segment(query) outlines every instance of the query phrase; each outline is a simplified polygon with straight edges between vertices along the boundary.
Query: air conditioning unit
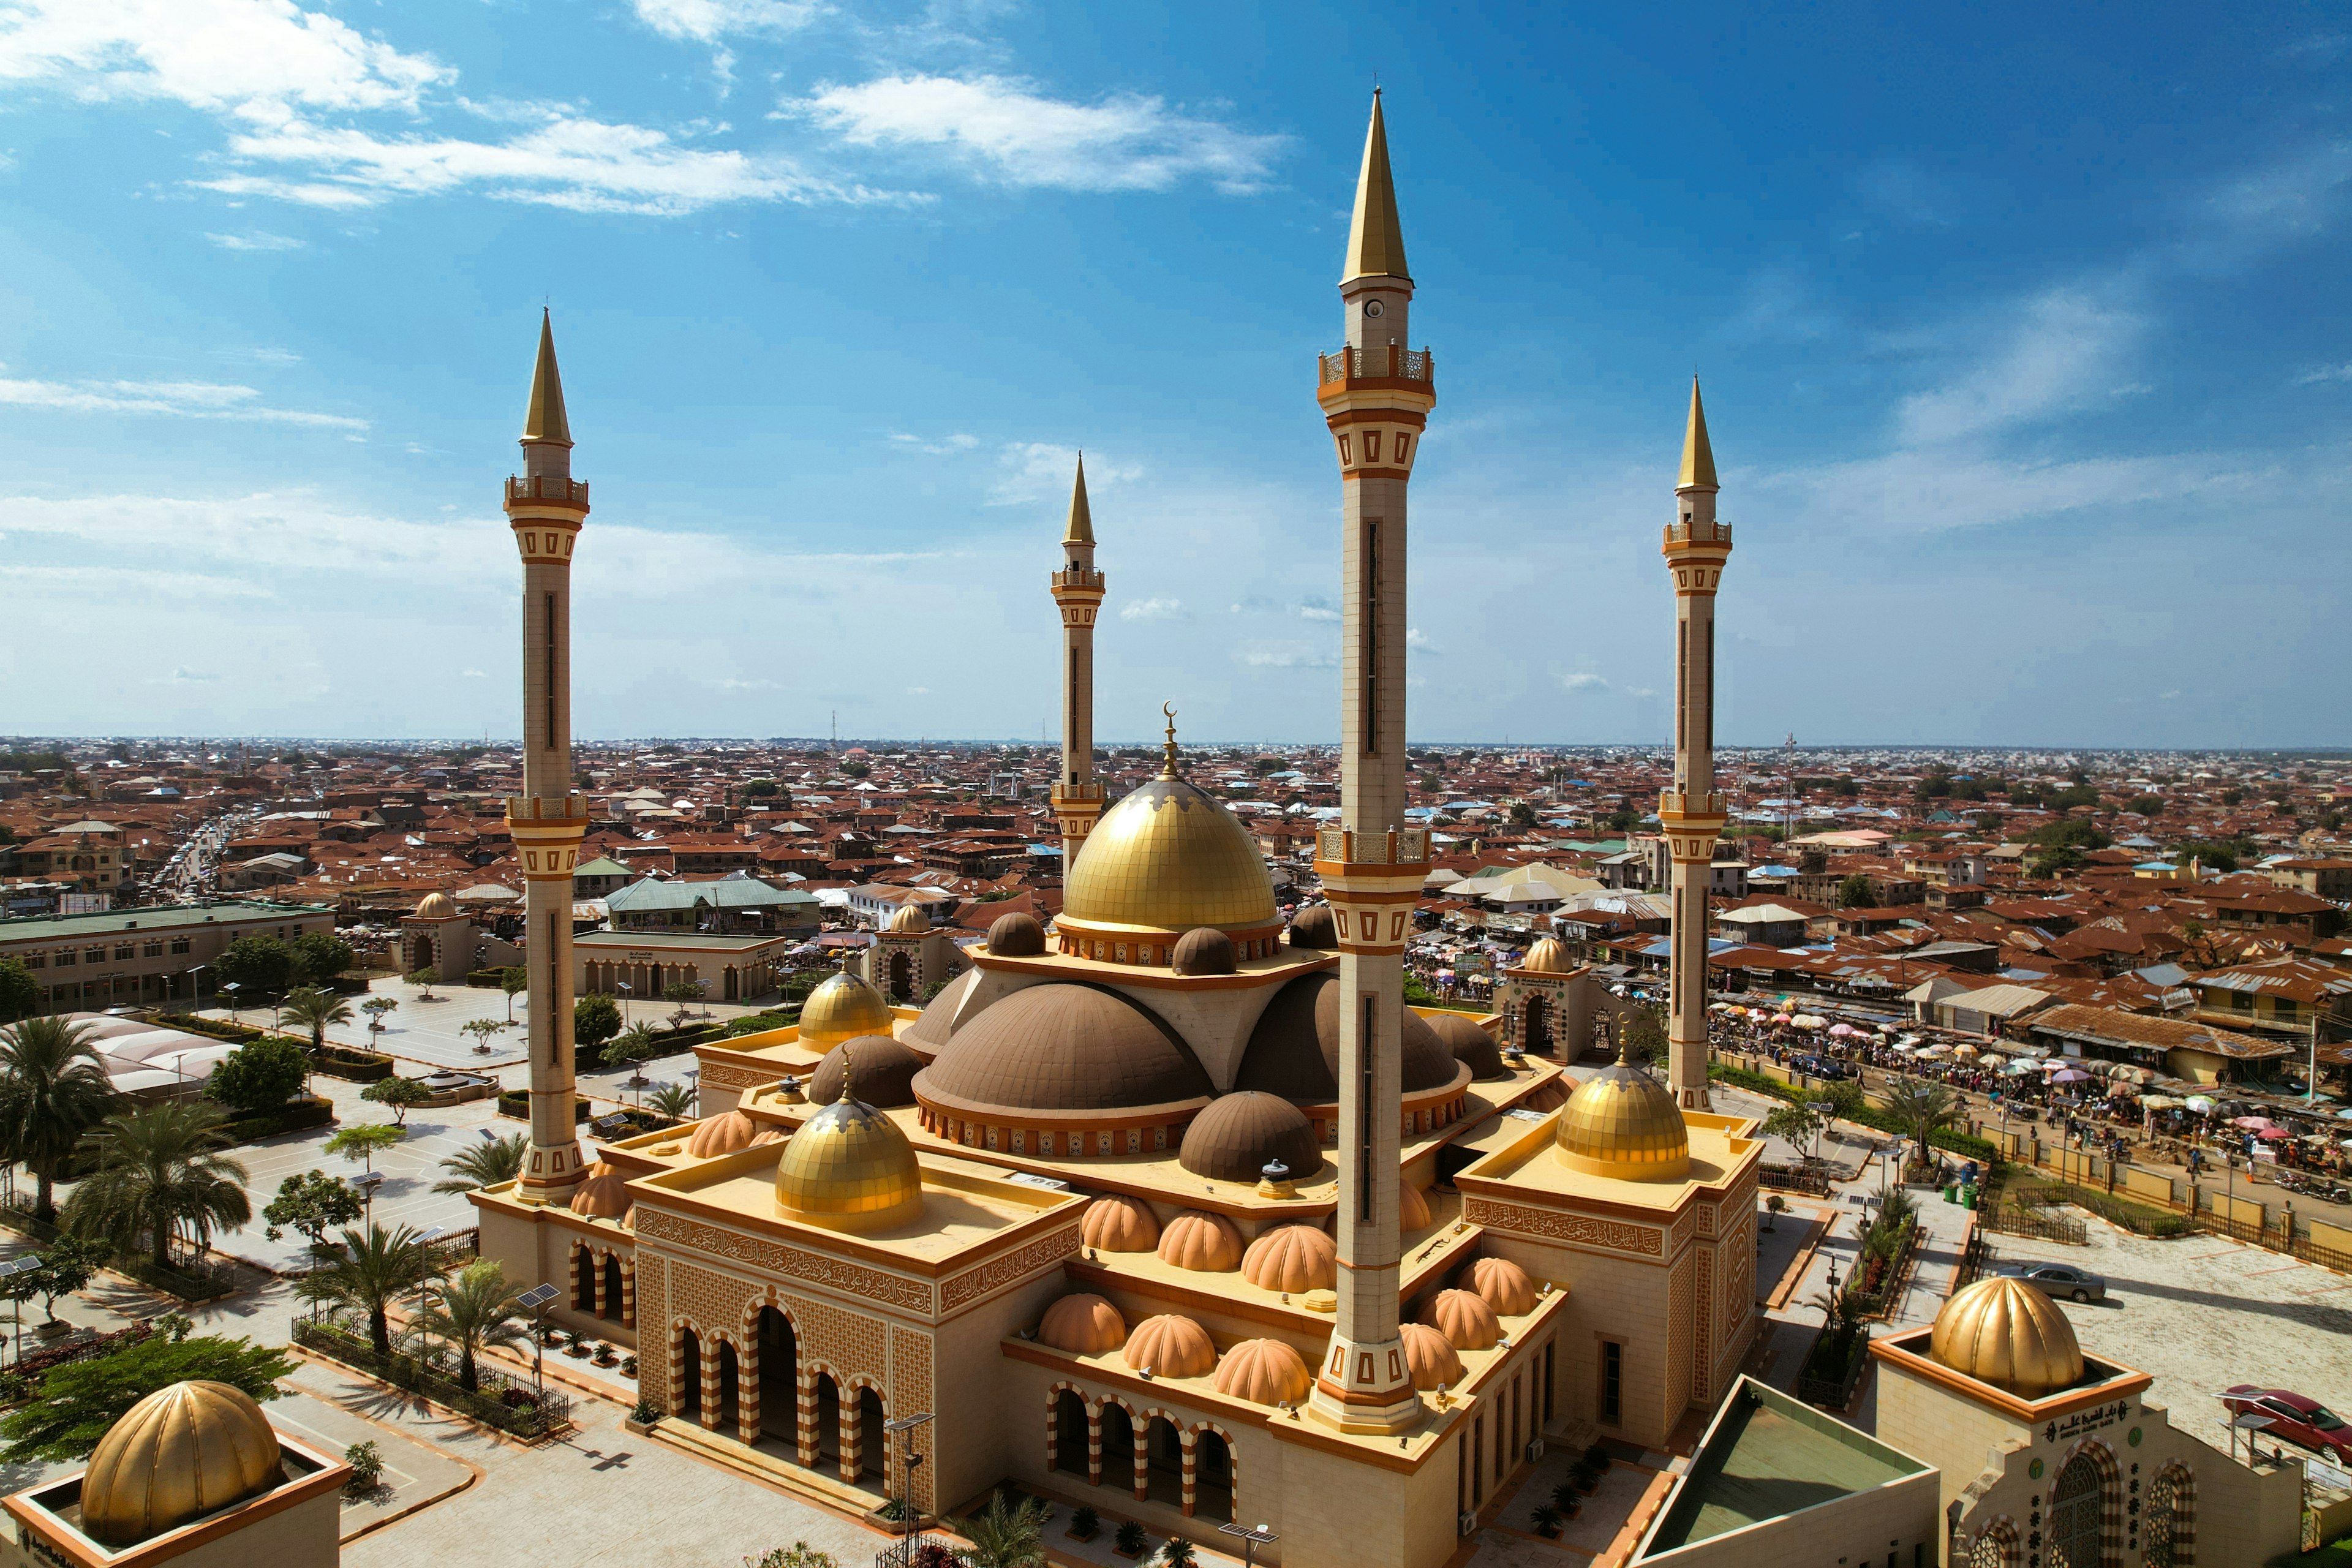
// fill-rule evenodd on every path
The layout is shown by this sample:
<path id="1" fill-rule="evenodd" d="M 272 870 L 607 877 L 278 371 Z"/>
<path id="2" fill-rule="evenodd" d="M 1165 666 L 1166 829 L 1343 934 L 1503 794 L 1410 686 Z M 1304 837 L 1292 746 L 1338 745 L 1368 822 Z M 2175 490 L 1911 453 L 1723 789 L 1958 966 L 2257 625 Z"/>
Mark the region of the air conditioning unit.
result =
<path id="1" fill-rule="evenodd" d="M 1460 1535 L 1468 1536 L 1475 1532 L 1477 1526 L 1477 1517 L 1475 1510 L 1467 1510 L 1457 1514 L 1457 1531 Z"/>
<path id="2" fill-rule="evenodd" d="M 1542 1437 L 1538 1436 L 1529 1440 L 1527 1446 L 1526 1458 L 1531 1463 L 1541 1459 L 1546 1452 L 1546 1443 Z"/>

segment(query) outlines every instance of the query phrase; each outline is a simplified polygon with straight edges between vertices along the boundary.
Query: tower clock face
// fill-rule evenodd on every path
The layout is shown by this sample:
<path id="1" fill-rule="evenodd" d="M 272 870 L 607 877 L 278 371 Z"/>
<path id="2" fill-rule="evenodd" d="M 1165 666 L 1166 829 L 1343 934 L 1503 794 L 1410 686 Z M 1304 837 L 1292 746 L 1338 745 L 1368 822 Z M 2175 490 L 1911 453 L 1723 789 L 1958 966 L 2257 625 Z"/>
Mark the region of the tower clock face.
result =
<path id="1" fill-rule="evenodd" d="M 1374 300 L 1366 304 L 1364 312 L 1367 317 L 1377 318 L 1383 314 L 1384 307 L 1380 300 Z"/>

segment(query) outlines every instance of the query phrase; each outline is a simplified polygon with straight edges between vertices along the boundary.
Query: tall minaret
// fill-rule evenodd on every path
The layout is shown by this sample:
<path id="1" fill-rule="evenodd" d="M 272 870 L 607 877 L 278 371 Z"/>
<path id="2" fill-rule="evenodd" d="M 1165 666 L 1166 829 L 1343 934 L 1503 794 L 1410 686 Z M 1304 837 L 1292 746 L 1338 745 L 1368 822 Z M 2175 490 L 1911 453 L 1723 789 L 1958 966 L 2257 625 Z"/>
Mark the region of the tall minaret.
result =
<path id="1" fill-rule="evenodd" d="M 1380 97 L 1375 91 L 1340 290 L 1345 316 L 1345 346 L 1319 358 L 1318 401 L 1327 416 L 1342 477 L 1342 794 L 1340 826 L 1318 832 L 1316 864 L 1336 919 L 1340 952 L 1339 1300 L 1336 1328 L 1310 1403 L 1312 1414 L 1348 1431 L 1392 1432 L 1416 1424 L 1423 1412 L 1406 1367 L 1399 1329 L 1402 959 L 1412 910 L 1427 871 L 1427 833 L 1404 829 L 1407 490 L 1412 461 L 1435 395 L 1429 353 L 1405 348 L 1412 282 L 1406 269 Z"/>
<path id="2" fill-rule="evenodd" d="M 1707 980 L 1708 894 L 1715 846 L 1726 820 L 1725 797 L 1717 790 L 1713 758 L 1715 597 L 1731 547 L 1731 529 L 1716 519 L 1717 482 L 1697 381 L 1694 376 L 1685 444 L 1676 488 L 1676 519 L 1664 530 L 1663 552 L 1674 579 L 1676 596 L 1675 770 L 1673 788 L 1661 794 L 1660 820 L 1673 858 L 1670 1050 L 1669 1079 L 1678 1104 L 1686 1110 L 1708 1109 Z"/>
<path id="3" fill-rule="evenodd" d="M 576 538 L 589 510 L 589 486 L 570 478 L 571 440 L 549 318 L 545 313 L 523 434 L 524 474 L 506 480 L 505 505 L 523 565 L 523 794 L 507 799 L 507 818 L 526 879 L 530 1145 L 518 1194 L 526 1202 L 559 1200 L 586 1174 L 575 1131 L 572 1024 L 572 875 L 588 821 L 585 802 L 572 790 L 570 685 L 570 568 Z"/>
<path id="4" fill-rule="evenodd" d="M 1062 763 L 1050 800 L 1063 835 L 1064 873 L 1066 878 L 1087 835 L 1102 810 L 1102 790 L 1092 766 L 1093 641 L 1096 618 L 1105 593 L 1105 576 L 1094 568 L 1095 542 L 1081 454 L 1078 459 L 1062 551 L 1065 568 L 1051 574 L 1051 591 L 1060 611 L 1064 626 Z"/>

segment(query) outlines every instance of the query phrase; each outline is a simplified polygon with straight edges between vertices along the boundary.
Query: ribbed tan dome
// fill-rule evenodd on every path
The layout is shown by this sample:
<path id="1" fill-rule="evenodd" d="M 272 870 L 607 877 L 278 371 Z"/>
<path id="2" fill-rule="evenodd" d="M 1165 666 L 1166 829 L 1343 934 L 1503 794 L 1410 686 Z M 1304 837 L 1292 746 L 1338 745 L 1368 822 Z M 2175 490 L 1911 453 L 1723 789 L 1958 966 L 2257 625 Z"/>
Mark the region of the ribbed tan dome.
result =
<path id="1" fill-rule="evenodd" d="M 1192 1209 L 1177 1215 L 1163 1230 L 1157 1250 L 1158 1258 L 1174 1267 L 1199 1272 L 1224 1272 L 1237 1268 L 1243 1253 L 1242 1240 L 1234 1226 L 1222 1215 Z"/>
<path id="2" fill-rule="evenodd" d="M 1691 1166 L 1687 1127 L 1671 1092 L 1653 1076 L 1621 1055 L 1620 1060 L 1578 1088 L 1560 1114 L 1556 1134 L 1559 1157 L 1570 1169 L 1583 1173 L 1634 1181 L 1675 1179 L 1686 1175 Z"/>
<path id="3" fill-rule="evenodd" d="M 1046 951 L 1044 929 L 1033 915 L 1018 910 L 998 916 L 987 930 L 986 947 L 991 955 L 1009 957 L 1035 956 Z"/>
<path id="4" fill-rule="evenodd" d="M 591 1170 L 586 1179 L 572 1190 L 567 1202 L 571 1211 L 583 1217 L 621 1219 L 626 1215 L 634 1201 L 627 1189 L 627 1178 L 607 1163 L 599 1161 Z"/>
<path id="5" fill-rule="evenodd" d="M 1481 1298 L 1500 1316 L 1520 1316 L 1534 1310 L 1538 1299 L 1535 1283 L 1521 1267 L 1507 1258 L 1483 1258 L 1476 1260 L 1462 1278 L 1461 1283 Z"/>
<path id="6" fill-rule="evenodd" d="M 1446 1289 L 1434 1296 L 1422 1314 L 1422 1321 L 1441 1332 L 1456 1350 L 1485 1350 L 1492 1347 L 1501 1339 L 1501 1328 L 1495 1310 L 1485 1300 L 1468 1290 Z"/>
<path id="7" fill-rule="evenodd" d="M 1511 1077 L 1502 1061 L 1499 1047 L 1495 1037 L 1466 1016 L 1456 1013 L 1440 1012 L 1426 1016 L 1425 1021 L 1456 1060 L 1468 1067 L 1475 1079 L 1490 1080 Z"/>
<path id="8" fill-rule="evenodd" d="M 1129 1334 L 1122 1354 L 1129 1367 L 1137 1371 L 1150 1370 L 1156 1377 L 1195 1377 L 1206 1375 L 1215 1367 L 1217 1356 L 1208 1332 L 1193 1319 L 1173 1314 L 1163 1314 L 1144 1320 Z"/>
<path id="9" fill-rule="evenodd" d="M 778 1162 L 774 1178 L 778 1205 L 793 1217 L 827 1225 L 884 1223 L 919 1209 L 923 1197 L 920 1165 L 905 1133 L 887 1116 L 845 1094 L 814 1114 L 789 1139 Z"/>
<path id="10" fill-rule="evenodd" d="M 917 934 L 929 932 L 934 928 L 927 911 L 921 905 L 910 902 L 900 906 L 889 918 L 882 929 L 888 932 L 898 934 Z"/>
<path id="11" fill-rule="evenodd" d="M 822 1051 L 860 1035 L 893 1035 L 896 1018 L 883 996 L 863 978 L 844 968 L 814 988 L 803 1003 L 800 1017 L 798 1040 L 803 1047 Z"/>
<path id="12" fill-rule="evenodd" d="M 848 1040 L 830 1050 L 809 1079 L 805 1093 L 810 1102 L 827 1106 L 840 1098 L 845 1079 L 856 1100 L 884 1110 L 915 1104 L 911 1083 L 923 1063 L 909 1047 L 887 1036 L 866 1035 Z"/>
<path id="13" fill-rule="evenodd" d="M 1424 1323 L 1406 1323 L 1399 1327 L 1409 1373 L 1415 1390 L 1425 1392 L 1459 1383 L 1465 1370 L 1458 1352 L 1442 1331 Z"/>
<path id="14" fill-rule="evenodd" d="M 1186 1128 L 1180 1147 L 1179 1162 L 1185 1170 L 1217 1180 L 1257 1184 L 1271 1162 L 1286 1166 L 1286 1181 L 1301 1182 L 1311 1179 L 1323 1164 L 1322 1151 L 1308 1120 L 1292 1102 L 1269 1093 L 1241 1090 L 1214 1099 Z"/>
<path id="15" fill-rule="evenodd" d="M 1952 1296 L 1939 1311 L 1933 1325 L 1929 1350 L 1933 1360 L 2025 1399 L 2037 1399 L 2081 1382 L 2086 1373 L 2084 1357 L 2069 1319 L 2045 1294 L 2012 1277 L 1996 1276 L 1978 1281 Z"/>
<path id="16" fill-rule="evenodd" d="M 1242 1273 L 1245 1280 L 1263 1289 L 1295 1293 L 1336 1286 L 1338 1265 L 1335 1241 L 1322 1231 L 1308 1225 L 1292 1224 L 1265 1230 L 1250 1243 L 1243 1258 Z"/>
<path id="17" fill-rule="evenodd" d="M 1407 1235 L 1430 1224 L 1433 1216 L 1426 1195 L 1410 1181 L 1401 1180 L 1398 1187 L 1401 1232 Z M 1324 1218 L 1323 1226 L 1327 1233 L 1336 1237 L 1339 1215 L 1336 1211 Z"/>
<path id="18" fill-rule="evenodd" d="M 1162 1229 L 1148 1204 L 1126 1194 L 1108 1194 L 1093 1199 L 1082 1215 L 1081 1237 L 1086 1246 L 1108 1252 L 1150 1252 L 1160 1244 Z"/>
<path id="19" fill-rule="evenodd" d="M 740 1110 L 730 1110 L 698 1122 L 688 1139 L 687 1152 L 695 1158 L 709 1158 L 740 1151 L 751 1145 L 760 1129 L 751 1117 Z"/>
<path id="20" fill-rule="evenodd" d="M 1523 970 L 1543 973 L 1569 973 L 1578 968 L 1561 943 L 1554 938 L 1546 935 L 1533 943 L 1518 966 Z"/>
<path id="21" fill-rule="evenodd" d="M 1220 1394 L 1265 1405 L 1294 1405 L 1305 1398 L 1312 1386 L 1312 1376 L 1298 1352 L 1287 1342 L 1271 1339 L 1255 1339 L 1240 1342 L 1228 1351 L 1217 1364 L 1214 1385 Z"/>
<path id="22" fill-rule="evenodd" d="M 248 1394 L 231 1385 L 215 1381 L 187 1381 L 172 1384 L 139 1401 L 100 1436 L 81 1484 L 82 1528 L 92 1539 L 121 1548 L 143 1541 L 268 1490 L 284 1480 L 278 1439 L 259 1406 Z"/>
<path id="23" fill-rule="evenodd" d="M 437 920 L 449 918 L 458 913 L 454 901 L 446 891 L 436 890 L 425 896 L 419 903 L 414 912 L 416 918 L 424 920 Z"/>
<path id="24" fill-rule="evenodd" d="M 1119 1348 L 1127 1342 L 1128 1331 L 1123 1317 L 1107 1299 L 1096 1294 L 1076 1294 L 1060 1298 L 1046 1310 L 1037 1331 L 1037 1339 L 1048 1346 L 1076 1354 L 1104 1354 Z"/>

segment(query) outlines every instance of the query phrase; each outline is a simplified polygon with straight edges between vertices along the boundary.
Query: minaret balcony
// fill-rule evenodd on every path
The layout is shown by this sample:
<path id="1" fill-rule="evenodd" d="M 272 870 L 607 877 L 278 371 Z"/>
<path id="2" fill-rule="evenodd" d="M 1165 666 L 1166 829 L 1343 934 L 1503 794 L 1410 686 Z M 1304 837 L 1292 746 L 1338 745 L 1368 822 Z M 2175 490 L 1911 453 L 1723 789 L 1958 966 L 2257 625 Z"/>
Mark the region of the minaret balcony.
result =
<path id="1" fill-rule="evenodd" d="M 1717 544 L 1727 547 L 1732 543 L 1732 530 L 1729 522 L 1717 521 L 1712 523 L 1689 521 L 1667 524 L 1664 531 L 1663 545 L 1669 548 L 1680 545 L 1703 545 Z"/>
<path id="2" fill-rule="evenodd" d="M 1376 384 L 1402 382 L 1433 389 L 1433 357 L 1429 350 L 1412 351 L 1392 343 L 1362 347 L 1346 346 L 1333 353 L 1318 354 L 1318 389 L 1365 383 Z"/>
<path id="3" fill-rule="evenodd" d="M 1339 827 L 1324 827 L 1318 830 L 1316 858 L 1320 862 L 1354 866 L 1421 865 L 1429 859 L 1429 830 L 1420 827 L 1373 833 L 1360 833 Z"/>
<path id="4" fill-rule="evenodd" d="M 505 498 L 509 506 L 543 502 L 587 508 L 589 504 L 589 483 L 561 477 L 541 475 L 507 478 Z"/>
<path id="5" fill-rule="evenodd" d="M 1097 571 L 1070 570 L 1051 574 L 1051 586 L 1055 592 L 1087 592 L 1100 594 L 1105 590 L 1105 574 Z"/>

